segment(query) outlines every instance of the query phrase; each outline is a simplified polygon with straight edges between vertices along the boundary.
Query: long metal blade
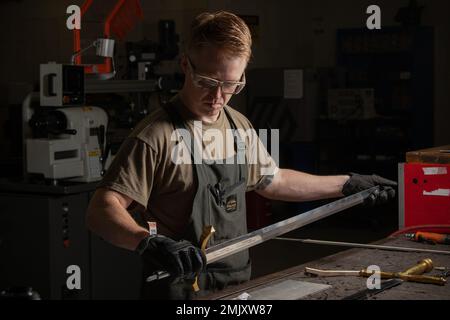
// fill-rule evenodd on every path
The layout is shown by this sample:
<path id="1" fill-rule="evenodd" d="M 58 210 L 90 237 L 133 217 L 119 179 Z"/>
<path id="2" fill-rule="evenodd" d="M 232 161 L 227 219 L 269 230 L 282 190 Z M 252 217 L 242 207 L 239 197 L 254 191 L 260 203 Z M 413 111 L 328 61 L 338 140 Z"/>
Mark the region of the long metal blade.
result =
<path id="1" fill-rule="evenodd" d="M 219 260 L 246 249 L 271 239 L 332 215 L 341 211 L 357 205 L 363 203 L 366 198 L 375 191 L 379 187 L 375 187 L 338 200 L 317 208 L 295 216 L 255 231 L 224 242 L 206 249 L 206 254 L 207 262 L 211 263 Z"/>
<path id="2" fill-rule="evenodd" d="M 366 198 L 380 187 L 374 187 L 355 194 L 338 200 L 279 222 L 252 232 L 224 242 L 206 249 L 205 253 L 208 265 L 209 264 L 244 250 L 271 239 L 327 217 L 344 210 L 360 204 L 364 202 Z M 147 278 L 147 282 L 167 277 L 169 274 L 163 271 L 160 271 Z"/>

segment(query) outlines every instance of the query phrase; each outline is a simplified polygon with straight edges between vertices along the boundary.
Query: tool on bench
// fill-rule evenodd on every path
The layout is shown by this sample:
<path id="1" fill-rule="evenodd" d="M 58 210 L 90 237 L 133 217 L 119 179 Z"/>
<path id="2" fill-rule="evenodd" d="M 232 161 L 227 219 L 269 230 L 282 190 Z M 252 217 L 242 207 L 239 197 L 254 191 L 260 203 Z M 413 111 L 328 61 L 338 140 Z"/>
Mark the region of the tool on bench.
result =
<path id="1" fill-rule="evenodd" d="M 393 287 L 400 285 L 400 284 L 404 281 L 400 279 L 391 279 L 381 283 L 379 289 L 366 289 L 356 292 L 356 293 L 343 298 L 342 300 L 362 300 L 377 294 Z"/>
<path id="2" fill-rule="evenodd" d="M 401 278 L 395 278 L 382 282 L 379 289 L 366 289 L 356 292 L 356 293 L 343 298 L 343 300 L 359 300 L 366 299 L 379 293 L 396 286 L 400 285 L 405 280 Z M 406 270 L 401 273 L 408 275 L 415 275 L 418 277 L 425 277 L 420 274 L 431 271 L 433 267 L 431 259 L 426 259 L 421 261 L 420 261 L 418 265 Z"/>
<path id="3" fill-rule="evenodd" d="M 286 233 L 322 219 L 349 208 L 363 203 L 374 192 L 380 187 L 374 187 L 330 203 L 279 222 L 268 226 L 223 242 L 208 248 L 204 250 L 207 262 L 209 264 L 269 240 Z M 169 273 L 161 270 L 148 277 L 145 281 L 149 282 L 167 277 Z"/>
<path id="4" fill-rule="evenodd" d="M 435 267 L 435 270 L 437 270 L 441 272 L 441 277 L 445 278 L 450 277 L 450 268 L 448 267 Z"/>
<path id="5" fill-rule="evenodd" d="M 444 234 L 428 232 L 423 232 L 419 231 L 415 233 L 408 233 L 404 236 L 408 239 L 419 242 L 423 242 L 433 244 L 450 244 L 450 235 L 448 234 Z"/>
<path id="6" fill-rule="evenodd" d="M 424 276 L 423 273 L 430 272 L 433 268 L 433 264 L 431 259 L 424 259 L 414 266 L 402 272 L 370 272 L 365 269 L 359 271 L 347 270 L 323 270 L 306 267 L 305 269 L 305 273 L 313 275 L 322 276 L 336 276 L 349 275 L 365 277 L 369 277 L 375 274 L 379 274 L 382 279 L 400 279 L 403 281 L 423 283 L 429 284 L 442 285 L 446 285 L 446 279 L 442 277 L 430 276 Z"/>

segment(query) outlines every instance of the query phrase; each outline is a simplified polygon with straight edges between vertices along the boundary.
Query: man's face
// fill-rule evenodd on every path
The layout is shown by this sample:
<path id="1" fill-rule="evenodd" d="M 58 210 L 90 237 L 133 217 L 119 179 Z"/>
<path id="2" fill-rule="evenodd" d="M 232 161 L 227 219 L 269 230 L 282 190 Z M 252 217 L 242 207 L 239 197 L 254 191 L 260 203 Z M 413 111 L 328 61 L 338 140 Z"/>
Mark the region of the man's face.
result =
<path id="1" fill-rule="evenodd" d="M 181 93 L 181 97 L 187 108 L 195 115 L 197 119 L 208 122 L 212 122 L 216 121 L 219 114 L 224 105 L 227 104 L 233 95 L 226 89 L 230 87 L 229 83 L 219 86 L 215 86 L 208 88 L 200 86 L 198 80 L 204 77 L 214 79 L 219 81 L 242 82 L 244 73 L 248 60 L 244 57 L 236 57 L 232 58 L 225 56 L 221 50 L 216 48 L 204 48 L 190 56 L 184 56 L 182 60 L 182 68 L 185 74 L 185 82 Z"/>

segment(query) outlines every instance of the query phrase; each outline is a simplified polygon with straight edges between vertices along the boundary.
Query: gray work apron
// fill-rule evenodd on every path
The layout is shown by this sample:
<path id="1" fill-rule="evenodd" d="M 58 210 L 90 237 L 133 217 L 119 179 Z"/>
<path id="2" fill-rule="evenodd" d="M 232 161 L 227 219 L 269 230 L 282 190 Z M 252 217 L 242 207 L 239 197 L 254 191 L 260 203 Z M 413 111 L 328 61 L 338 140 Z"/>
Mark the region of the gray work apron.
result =
<path id="1" fill-rule="evenodd" d="M 212 225 L 216 231 L 209 241 L 208 246 L 212 246 L 241 235 L 247 233 L 246 210 L 245 202 L 247 167 L 245 163 L 245 144 L 237 132 L 235 123 L 225 106 L 224 111 L 234 133 L 235 154 L 232 158 L 214 162 L 202 160 L 200 164 L 194 164 L 193 145 L 189 146 L 193 163 L 194 176 L 197 184 L 197 191 L 194 199 L 190 222 L 181 238 L 185 239 L 200 247 L 200 240 L 204 227 Z M 200 274 L 198 278 L 199 292 L 194 292 L 192 288 L 193 280 L 167 278 L 143 284 L 141 295 L 143 299 L 193 299 L 223 289 L 229 285 L 237 285 L 250 279 L 251 270 L 248 249 L 207 266 L 206 270 Z M 175 129 L 187 129 L 182 119 L 172 104 L 168 104 L 165 108 L 170 117 Z"/>

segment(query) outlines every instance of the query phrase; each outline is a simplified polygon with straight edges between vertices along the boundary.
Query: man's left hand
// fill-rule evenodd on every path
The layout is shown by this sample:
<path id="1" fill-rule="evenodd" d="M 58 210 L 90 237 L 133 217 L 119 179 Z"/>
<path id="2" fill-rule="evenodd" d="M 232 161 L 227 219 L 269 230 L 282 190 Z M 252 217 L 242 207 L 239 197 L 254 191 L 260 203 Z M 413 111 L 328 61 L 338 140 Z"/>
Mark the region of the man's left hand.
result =
<path id="1" fill-rule="evenodd" d="M 372 205 L 385 203 L 389 200 L 395 198 L 395 187 L 397 186 L 397 182 L 383 178 L 379 176 L 375 175 L 362 175 L 354 173 L 351 173 L 348 181 L 344 185 L 342 189 L 342 193 L 346 196 L 377 186 L 379 186 L 381 190 L 377 190 L 370 195 L 365 202 L 369 205 Z"/>

